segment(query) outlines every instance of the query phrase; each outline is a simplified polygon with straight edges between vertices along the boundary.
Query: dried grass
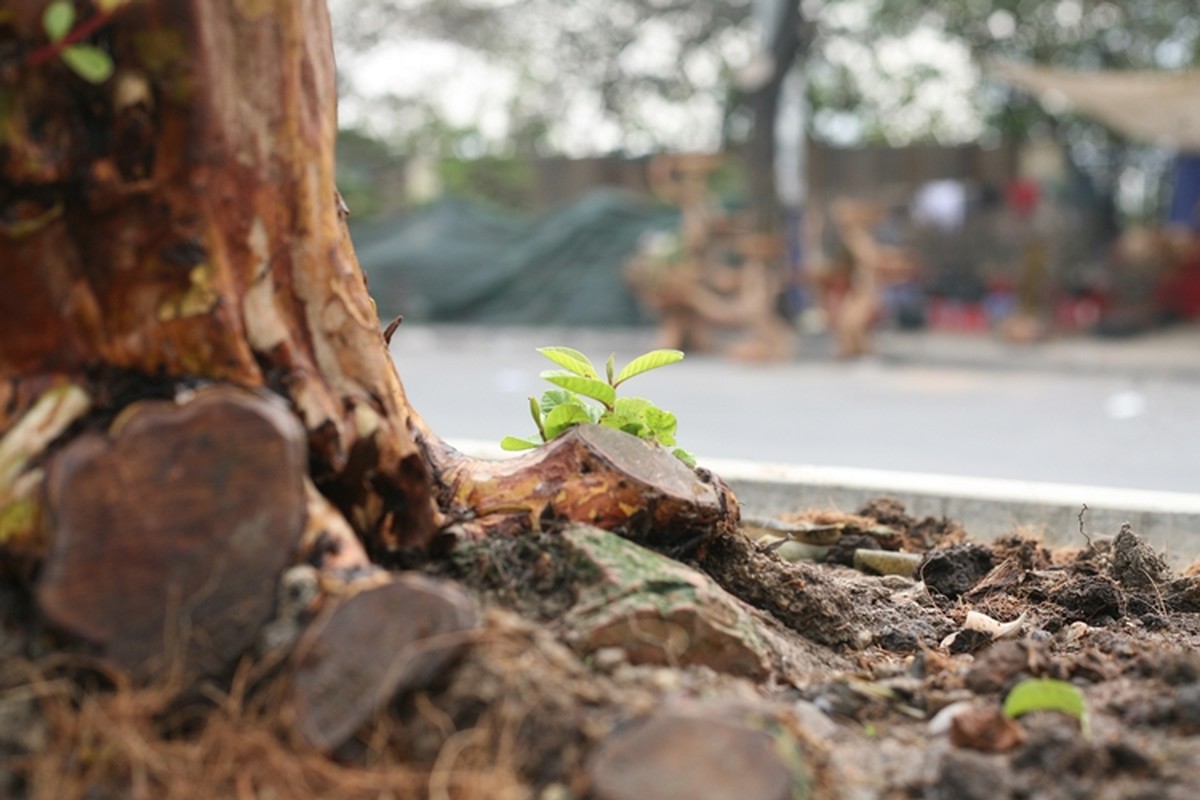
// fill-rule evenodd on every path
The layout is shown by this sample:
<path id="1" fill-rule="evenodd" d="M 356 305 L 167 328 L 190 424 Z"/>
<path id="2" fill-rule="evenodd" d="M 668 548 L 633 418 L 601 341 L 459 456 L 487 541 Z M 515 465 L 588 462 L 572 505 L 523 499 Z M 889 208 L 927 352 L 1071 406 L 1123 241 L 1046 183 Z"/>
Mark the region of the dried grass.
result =
<path id="1" fill-rule="evenodd" d="M 27 800 L 99 800 L 110 798 L 137 800 L 269 800 L 339 799 L 517 800 L 530 794 L 490 735 L 461 730 L 449 737 L 433 768 L 401 763 L 389 746 L 396 722 L 383 715 L 366 737 L 364 754 L 354 763 L 340 763 L 295 741 L 288 723 L 290 713 L 283 684 L 276 679 L 251 692 L 253 671 L 241 670 L 229 690 L 184 704 L 170 682 L 145 687 L 132 685 L 125 676 L 86 664 L 94 680 L 108 685 L 100 690 L 85 688 L 87 682 L 63 676 L 82 667 L 79 663 L 35 666 L 27 662 L 11 662 L 0 668 L 4 685 L 10 687 L 0 698 L 36 697 L 47 732 L 36 752 L 11 758 L 5 766 L 25 781 Z"/>

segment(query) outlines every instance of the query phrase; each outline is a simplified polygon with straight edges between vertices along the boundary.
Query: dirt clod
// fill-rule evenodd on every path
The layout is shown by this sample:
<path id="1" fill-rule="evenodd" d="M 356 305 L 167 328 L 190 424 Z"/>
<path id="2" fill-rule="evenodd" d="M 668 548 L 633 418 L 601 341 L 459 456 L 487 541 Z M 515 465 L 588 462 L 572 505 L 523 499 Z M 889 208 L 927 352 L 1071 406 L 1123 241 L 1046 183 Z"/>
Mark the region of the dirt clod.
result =
<path id="1" fill-rule="evenodd" d="M 1170 581 L 1171 575 L 1165 559 L 1151 547 L 1136 536 L 1129 525 L 1125 524 L 1112 544 L 1111 569 L 1112 577 L 1125 588 L 1133 590 L 1153 589 Z"/>
<path id="2" fill-rule="evenodd" d="M 1006 752 L 1020 745 L 1025 739 L 1025 732 L 1017 722 L 1003 714 L 998 706 L 984 706 L 970 709 L 955 716 L 951 723 L 950 733 L 952 742 L 956 747 L 991 753 Z"/>
<path id="3" fill-rule="evenodd" d="M 1010 771 L 1003 759 L 968 750 L 953 750 L 946 752 L 941 762 L 940 769 L 930 789 L 924 796 L 930 800 L 990 800 L 1011 796 L 1012 779 Z"/>
<path id="4" fill-rule="evenodd" d="M 955 599 L 971 590 L 993 568 L 994 562 L 992 551 L 980 545 L 970 544 L 962 544 L 931 551 L 918 568 L 917 574 L 930 590 L 938 593 L 949 599 Z"/>

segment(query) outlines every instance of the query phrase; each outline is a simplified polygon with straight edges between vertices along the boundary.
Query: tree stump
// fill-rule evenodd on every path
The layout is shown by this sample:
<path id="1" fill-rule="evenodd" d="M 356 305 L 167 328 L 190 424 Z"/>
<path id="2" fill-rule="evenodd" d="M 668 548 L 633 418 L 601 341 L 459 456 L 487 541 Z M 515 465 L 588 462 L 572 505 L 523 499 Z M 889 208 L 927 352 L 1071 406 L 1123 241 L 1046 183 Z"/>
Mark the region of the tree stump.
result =
<path id="1" fill-rule="evenodd" d="M 250 645 L 273 610 L 277 577 L 294 556 L 305 524 L 306 447 L 302 427 L 281 403 L 240 390 L 213 387 L 180 405 L 165 401 L 137 403 L 126 410 L 107 433 L 83 434 L 54 457 L 47 480 L 47 507 L 54 539 L 35 592 L 40 609 L 52 623 L 98 645 L 103 656 L 130 670 L 147 673 L 178 664 L 189 674 L 210 675 L 223 671 Z"/>

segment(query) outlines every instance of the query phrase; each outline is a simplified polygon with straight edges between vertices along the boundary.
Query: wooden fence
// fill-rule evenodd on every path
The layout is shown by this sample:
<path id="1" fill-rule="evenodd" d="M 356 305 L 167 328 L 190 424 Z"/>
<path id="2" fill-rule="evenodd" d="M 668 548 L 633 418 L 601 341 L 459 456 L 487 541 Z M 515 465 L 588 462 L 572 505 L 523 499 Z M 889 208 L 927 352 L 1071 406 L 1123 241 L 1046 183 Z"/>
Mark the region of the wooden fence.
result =
<path id="1" fill-rule="evenodd" d="M 939 179 L 956 179 L 979 185 L 1002 186 L 1016 175 L 1018 149 L 1014 144 L 991 149 L 970 145 L 956 147 L 922 146 L 899 148 L 874 147 L 842 148 L 810 143 L 808 157 L 808 195 L 814 202 L 823 203 L 837 196 L 878 197 L 881 191 L 895 196 L 897 202 L 904 201 L 920 184 Z M 647 158 L 602 157 L 581 159 L 545 158 L 531 162 L 534 178 L 530 210 L 541 211 L 565 206 L 597 186 L 623 188 L 642 194 L 649 194 L 646 176 Z M 730 153 L 729 163 L 736 164 L 740 156 Z"/>

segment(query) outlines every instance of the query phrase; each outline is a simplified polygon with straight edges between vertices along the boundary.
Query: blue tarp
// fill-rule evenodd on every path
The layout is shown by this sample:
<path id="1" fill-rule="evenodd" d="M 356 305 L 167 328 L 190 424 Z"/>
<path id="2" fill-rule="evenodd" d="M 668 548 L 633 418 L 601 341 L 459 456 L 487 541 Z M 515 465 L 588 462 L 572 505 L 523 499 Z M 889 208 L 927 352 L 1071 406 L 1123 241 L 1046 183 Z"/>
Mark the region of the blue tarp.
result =
<path id="1" fill-rule="evenodd" d="M 530 219 L 499 213 L 462 200 L 445 199 L 399 218 L 352 231 L 357 252 L 383 320 L 401 314 L 414 321 L 542 325 L 611 326 L 644 324 L 649 321 L 622 278 L 622 267 L 647 231 L 676 229 L 678 213 L 630 193 L 599 189 L 560 211 Z"/>

